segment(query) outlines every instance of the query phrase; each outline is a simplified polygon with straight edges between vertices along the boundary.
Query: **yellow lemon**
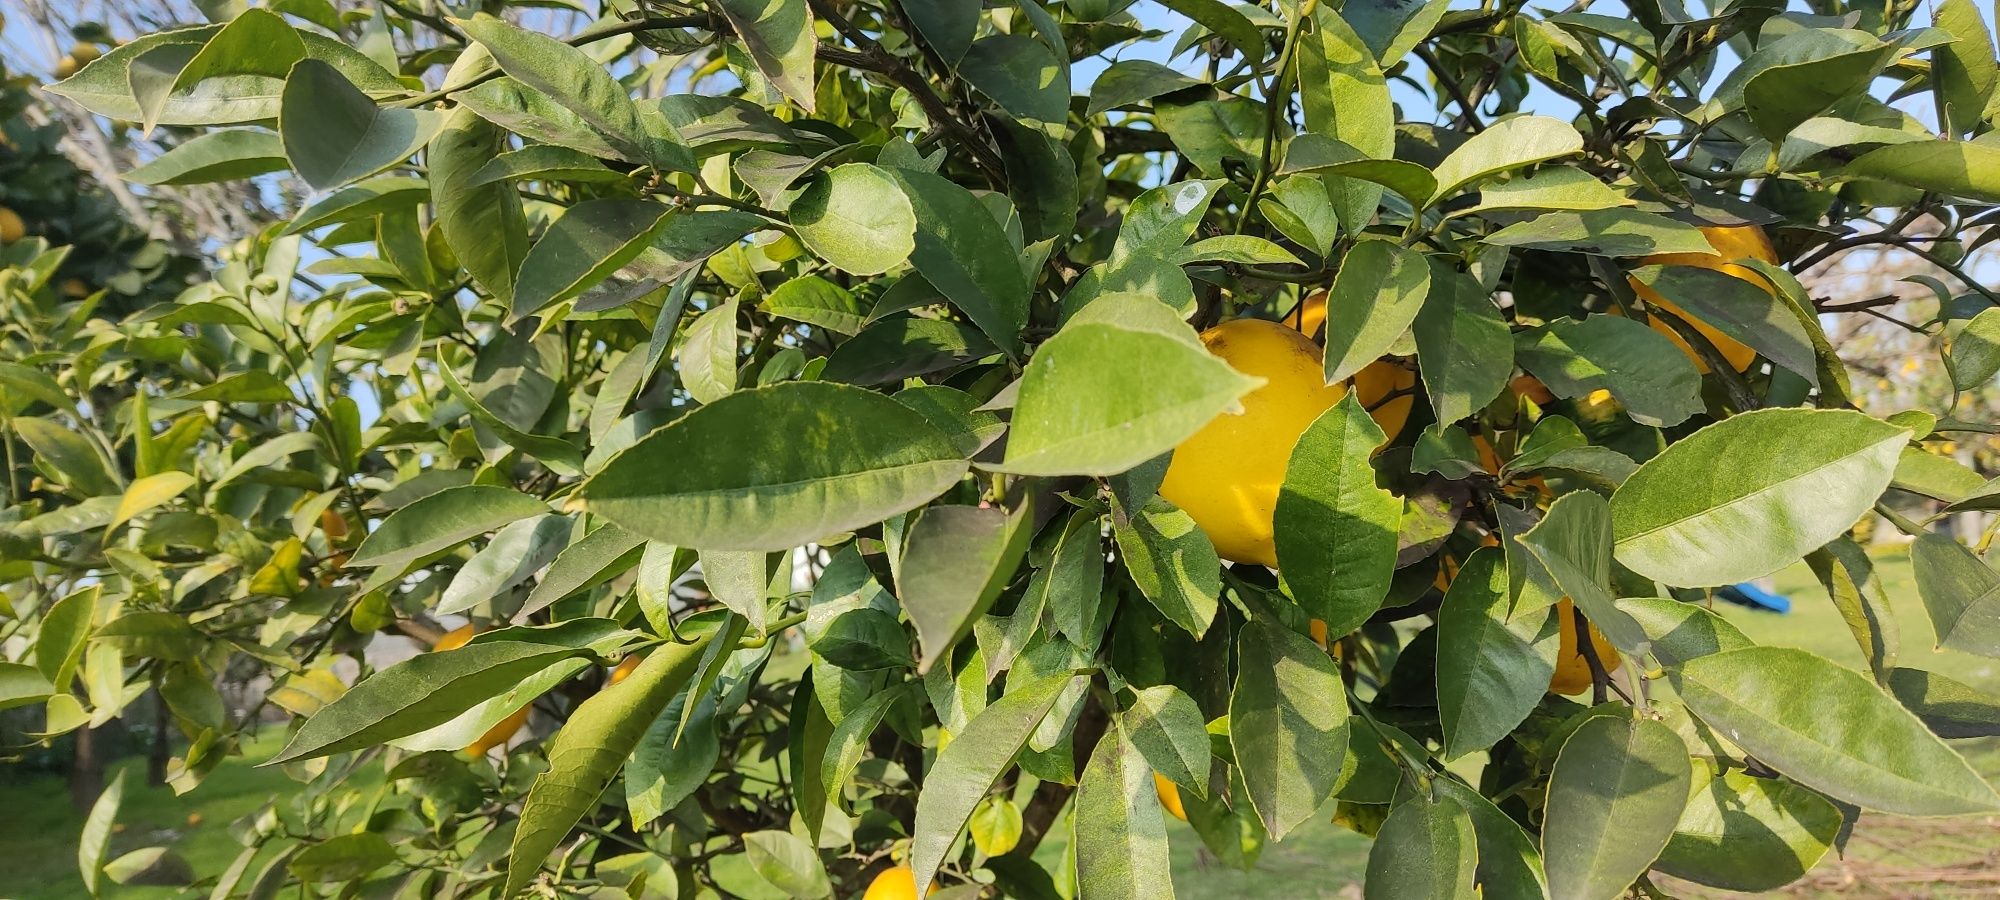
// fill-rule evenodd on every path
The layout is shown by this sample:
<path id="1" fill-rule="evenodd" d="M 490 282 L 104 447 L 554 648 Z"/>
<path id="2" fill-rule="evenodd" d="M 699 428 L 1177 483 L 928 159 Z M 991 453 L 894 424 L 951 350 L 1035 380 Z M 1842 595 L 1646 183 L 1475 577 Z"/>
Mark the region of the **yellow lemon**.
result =
<path id="1" fill-rule="evenodd" d="M 1153 777 L 1159 801 L 1164 811 L 1175 818 L 1185 822 L 1187 818 L 1176 784 L 1158 773 L 1154 773 Z"/>
<path id="2" fill-rule="evenodd" d="M 504 744 L 528 721 L 530 706 L 524 706 L 495 725 L 464 750 L 471 757 L 482 757 L 493 748 Z M 463 647 L 477 632 L 473 625 L 467 624 L 447 633 L 432 648 L 435 653 Z"/>
<path id="3" fill-rule="evenodd" d="M 1743 279 L 1769 292 L 1771 288 L 1752 270 L 1735 262 L 1739 260 L 1752 259 L 1774 264 L 1778 261 L 1775 249 L 1761 228 L 1754 225 L 1736 226 L 1705 226 L 1700 229 L 1718 253 L 1712 254 L 1686 253 L 1653 255 L 1641 259 L 1642 264 L 1693 266 L 1726 273 Z M 1631 286 L 1642 299 L 1686 321 L 1711 343 L 1736 372 L 1745 371 L 1755 359 L 1756 351 L 1691 315 L 1636 279 L 1630 279 Z M 1681 350 L 1692 358 L 1701 372 L 1707 374 L 1708 366 L 1680 335 L 1662 321 L 1651 320 L 1652 327 L 1670 338 Z"/>
<path id="4" fill-rule="evenodd" d="M 1208 349 L 1240 372 L 1265 379 L 1266 383 L 1242 398 L 1242 412 L 1221 414 L 1176 448 L 1159 494 L 1186 512 L 1203 528 L 1223 558 L 1238 562 L 1276 566 L 1272 515 L 1294 443 L 1310 424 L 1345 394 L 1344 384 L 1325 385 L 1321 350 L 1309 338 L 1276 322 L 1240 318 L 1217 325 L 1200 335 Z"/>
<path id="5" fill-rule="evenodd" d="M 863 896 L 863 900 L 915 900 L 917 895 L 913 870 L 906 866 L 896 866 L 883 871 L 873 879 Z M 927 894 L 935 894 L 939 889 L 934 880 Z"/>
<path id="6" fill-rule="evenodd" d="M 1393 440 L 1400 434 L 1414 407 L 1417 372 L 1389 360 L 1376 360 L 1353 375 L 1357 397 L 1384 432 L 1388 440 Z M 1325 323 L 1328 294 L 1323 290 L 1309 295 L 1285 317 L 1284 323 L 1310 338 L 1317 339 Z M 1388 399 L 1400 391 L 1401 395 Z"/>
<path id="7" fill-rule="evenodd" d="M 70 58 L 76 60 L 79 65 L 87 64 L 101 57 L 103 52 L 95 45 L 85 42 L 79 42 L 74 45 L 69 52 Z"/>
<path id="8" fill-rule="evenodd" d="M 1549 687 L 1550 692 L 1563 695 L 1574 695 L 1592 687 L 1591 670 L 1577 643 L 1572 600 L 1564 598 L 1557 603 L 1560 629 L 1558 659 Z M 1623 662 L 1615 647 L 1593 624 L 1587 629 L 1596 655 L 1608 673 L 1617 671 Z"/>
<path id="9" fill-rule="evenodd" d="M 81 63 L 74 57 L 66 55 L 58 60 L 54 73 L 59 80 L 68 78 L 76 74 L 81 67 Z"/>
<path id="10" fill-rule="evenodd" d="M 639 665 L 641 658 L 638 654 L 627 654 L 610 675 L 608 681 L 609 685 L 617 685 L 628 677 Z"/>
<path id="11" fill-rule="evenodd" d="M 0 243 L 11 243 L 21 240 L 26 234 L 25 222 L 18 213 L 8 207 L 0 207 Z"/>

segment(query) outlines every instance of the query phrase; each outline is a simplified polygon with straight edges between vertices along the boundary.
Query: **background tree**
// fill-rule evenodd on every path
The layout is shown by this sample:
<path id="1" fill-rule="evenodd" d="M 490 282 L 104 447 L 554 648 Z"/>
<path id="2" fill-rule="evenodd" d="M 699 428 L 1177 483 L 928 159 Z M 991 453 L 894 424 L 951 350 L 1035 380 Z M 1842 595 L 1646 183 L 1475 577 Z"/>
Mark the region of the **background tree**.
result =
<path id="1" fill-rule="evenodd" d="M 1243 867 L 1324 809 L 1374 839 L 1369 894 L 1614 897 L 1663 874 L 1739 891 L 1781 886 L 1811 869 L 1863 809 L 1923 817 L 1992 813 L 2000 798 L 1946 740 L 2000 733 L 2000 701 L 1899 660 L 1878 572 L 1848 532 L 1873 511 L 1913 539 L 1910 561 L 1940 647 L 2000 657 L 1988 536 L 1935 534 L 1930 516 L 1990 507 L 1994 489 L 1941 445 L 1993 430 L 1968 403 L 2000 370 L 1993 291 L 1961 262 L 1983 247 L 2000 193 L 1993 40 L 1973 3 L 1769 6 L 1447 10 L 1445 3 L 1166 0 L 1185 27 L 1162 33 L 1118 0 L 970 3 L 721 0 L 570 11 L 288 2 L 202 6 L 213 24 L 136 36 L 49 89 L 141 140 L 134 194 L 228 181 L 288 216 L 216 246 L 213 276 L 172 297 L 106 311 L 50 283 L 61 254 L 34 239 L 9 243 L 0 387 L 9 465 L 6 704 L 43 708 L 42 736 L 107 722 L 156 689 L 187 741 L 168 778 L 194 791 L 269 708 L 290 714 L 280 764 L 301 786 L 243 822 L 237 864 L 198 873 L 159 846 L 105 860 L 120 788 L 107 788 L 82 836 L 85 881 L 193 882 L 212 892 L 695 895 L 745 870 L 784 895 L 1156 896 L 1168 862 L 1165 816 L 1184 817 L 1217 858 Z M 1903 300 L 1809 291 L 1795 273 L 1868 244 L 1913 252 L 1936 268 L 1932 314 L 1905 327 L 1941 352 L 1949 402 L 1894 413 L 1865 406 L 1829 334 Z M 1805 559 L 1851 626 L 1869 671 L 1754 642 L 1709 609 L 1714 591 Z M 232 709 L 217 679 L 249 668 L 273 679 L 262 698 Z M 385 633 L 436 645 L 397 663 L 367 653 Z M 37 7 L 43 30 L 83 27 Z M 1922 119 L 1891 102 L 1934 99 Z"/>

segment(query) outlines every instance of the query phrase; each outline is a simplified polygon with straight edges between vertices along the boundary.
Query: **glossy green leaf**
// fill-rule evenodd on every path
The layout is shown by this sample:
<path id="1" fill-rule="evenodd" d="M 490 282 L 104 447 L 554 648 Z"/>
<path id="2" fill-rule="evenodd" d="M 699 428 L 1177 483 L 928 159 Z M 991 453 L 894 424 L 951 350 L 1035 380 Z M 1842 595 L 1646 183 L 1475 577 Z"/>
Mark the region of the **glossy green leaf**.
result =
<path id="1" fill-rule="evenodd" d="M 852 293 L 828 280 L 814 275 L 805 275 L 788 281 L 774 289 L 762 302 L 762 308 L 774 315 L 804 323 L 839 334 L 851 336 L 861 331 L 866 321 L 866 312 Z"/>
<path id="2" fill-rule="evenodd" d="M 636 535 L 674 545 L 722 549 L 785 550 L 838 532 L 874 523 L 927 502 L 958 481 L 968 468 L 947 437 L 916 412 L 884 395 L 841 385 L 796 382 L 736 392 L 653 431 L 611 459 L 579 489 L 589 508 Z M 712 454 L 708 449 L 723 446 L 763 448 L 756 454 Z"/>
<path id="3" fill-rule="evenodd" d="M 1647 870 L 1671 838 L 1688 802 L 1692 773 L 1686 746 L 1676 731 L 1655 720 L 1607 714 L 1588 719 L 1564 741 L 1551 774 L 1545 808 L 1542 844 L 1551 898 L 1613 898 L 1623 895 L 1632 882 Z"/>
<path id="4" fill-rule="evenodd" d="M 1925 729 L 1924 723 L 1859 674 L 1801 650 L 1753 646 L 1688 660 L 1680 669 L 1680 694 L 1695 715 L 1766 765 L 1830 797 L 1869 809 L 1909 816 L 1959 815 L 2000 809 L 2000 796 L 1956 753 Z"/>
<path id="5" fill-rule="evenodd" d="M 1162 499 L 1156 499 L 1145 508 L 1127 516 L 1114 517 L 1114 536 L 1128 571 L 1143 595 L 1170 621 L 1198 639 L 1205 633 L 1217 612 L 1222 585 L 1218 572 L 1221 561 L 1207 535 L 1189 515 Z M 1090 596 L 1082 596 L 1083 603 L 1091 602 Z"/>
<path id="6" fill-rule="evenodd" d="M 1453 758 L 1492 746 L 1520 725 L 1541 701 L 1552 677 L 1560 623 L 1539 611 L 1509 619 L 1511 600 L 1503 554 L 1495 549 L 1480 549 L 1468 557 L 1451 583 L 1438 614 L 1437 699 L 1446 757 Z"/>
<path id="7" fill-rule="evenodd" d="M 906 169 L 877 169 L 901 187 L 915 216 L 914 246 L 909 259 L 919 273 L 1011 356 L 1021 356 L 1021 332 L 1027 323 L 1030 287 L 1013 248 L 1017 246 L 971 192 L 940 176 Z M 890 215 L 900 215 L 892 205 Z"/>
<path id="8" fill-rule="evenodd" d="M 346 564 L 355 567 L 399 567 L 520 519 L 549 512 L 546 502 L 508 488 L 475 484 L 447 488 L 413 502 L 395 511 L 368 535 Z"/>
<path id="9" fill-rule="evenodd" d="M 1189 695 L 1170 685 L 1159 685 L 1135 691 L 1133 702 L 1119 717 L 1120 730 L 1131 742 L 1152 770 L 1199 797 L 1207 795 L 1210 766 L 1211 744 L 1200 709 Z"/>
<path id="10" fill-rule="evenodd" d="M 189 60 L 225 26 L 213 25 L 151 33 L 116 47 L 72 77 L 49 87 L 50 92 L 65 96 L 102 117 L 139 122 L 145 116 L 131 90 L 130 70 L 138 58 L 170 46 L 186 47 Z M 208 125 L 249 123 L 279 118 L 284 80 L 261 75 L 242 74 L 207 78 L 184 91 L 173 93 L 158 112 L 157 125 Z M 356 87 L 370 95 L 397 93 L 406 90 L 391 72 L 337 38 L 307 31 L 298 33 L 308 57 L 330 65 Z"/>
<path id="11" fill-rule="evenodd" d="M 1956 40 L 1935 48 L 1932 54 L 1932 81 L 1948 120 L 1944 131 L 1955 134 L 1969 132 L 1983 118 L 2000 81 L 2000 66 L 1996 66 L 1993 35 L 1977 4 L 1969 0 L 1944 0 L 1934 10 L 1936 25 L 1950 33 Z"/>
<path id="12" fill-rule="evenodd" d="M 505 134 L 467 108 L 450 112 L 425 153 L 436 225 L 456 258 L 477 285 L 488 291 L 504 308 L 513 306 L 515 280 L 530 247 L 524 211 L 518 193 L 507 183 L 481 183 L 481 176 L 495 160 Z"/>
<path id="13" fill-rule="evenodd" d="M 1913 142 L 1881 147 L 1865 154 L 1846 165 L 1841 171 L 1848 177 L 1873 179 L 1982 202 L 2000 202 L 2000 148 L 1988 142 L 1936 140 Z"/>
<path id="14" fill-rule="evenodd" d="M 1324 621 L 1330 638 L 1347 634 L 1381 607 L 1394 573 L 1402 505 L 1396 497 L 1378 484 L 1371 457 L 1386 438 L 1354 392 L 1348 392 L 1338 403 L 1317 418 L 1298 439 L 1292 451 L 1274 511 L 1277 554 L 1286 587 L 1311 617 Z"/>
<path id="15" fill-rule="evenodd" d="M 244 179 L 289 168 L 279 134 L 248 128 L 209 131 L 178 145 L 125 174 L 126 180 L 150 186 L 178 186 Z"/>
<path id="16" fill-rule="evenodd" d="M 1481 896 L 1474 886 L 1477 857 L 1477 842 L 1473 823 L 1465 807 L 1448 796 L 1434 800 L 1413 796 L 1395 805 L 1382 822 L 1369 853 L 1363 896 L 1369 898 L 1425 897 L 1440 900 L 1468 900 Z"/>
<path id="17" fill-rule="evenodd" d="M 918 671 L 928 671 L 984 614 L 1017 570 L 1030 538 L 1026 506 L 1011 514 L 1000 508 L 944 505 L 927 508 L 910 528 L 904 542 L 898 596 L 918 634 L 921 650 Z"/>
<path id="18" fill-rule="evenodd" d="M 1829 850 L 1843 826 L 1843 814 L 1834 804 L 1805 788 L 1779 780 L 1759 778 L 1731 769 L 1695 792 L 1654 869 L 1693 882 L 1735 891 L 1767 891 L 1779 889 L 1810 872 Z"/>
<path id="19" fill-rule="evenodd" d="M 570 208 L 546 230 L 525 256 L 516 282 L 512 310 L 515 318 L 537 314 L 552 305 L 574 297 L 638 258 L 674 217 L 700 214 L 675 213 L 666 205 L 638 199 L 609 198 L 582 202 Z"/>
<path id="20" fill-rule="evenodd" d="M 814 17 L 807 0 L 716 0 L 715 4 L 726 17 L 760 72 L 782 93 L 810 114 L 816 109 L 813 70 L 817 43 L 814 28 Z"/>
<path id="21" fill-rule="evenodd" d="M 487 50 L 503 71 L 519 83 L 546 96 L 571 113 L 624 160 L 687 172 L 695 167 L 692 155 L 669 130 L 664 134 L 648 133 L 638 108 L 623 85 L 585 52 L 547 35 L 519 27 L 490 16 L 482 15 L 456 21 L 457 25 Z M 508 121 L 495 123 L 509 128 Z"/>
<path id="22" fill-rule="evenodd" d="M 1670 339 L 1651 328 L 1620 316 L 1592 315 L 1579 322 L 1566 319 L 1515 334 L 1515 354 L 1522 368 L 1537 377 L 1559 398 L 1581 399 L 1598 390 L 1609 390 L 1636 422 L 1657 427 L 1674 426 L 1705 410 L 1700 397 L 1700 374 L 1690 359 Z"/>
<path id="23" fill-rule="evenodd" d="M 1347 751 L 1349 718 L 1345 692 L 1334 661 L 1312 641 L 1291 631 L 1255 619 L 1237 635 L 1238 674 L 1229 702 L 1231 746 L 1249 792 L 1248 799 L 1272 837 L 1280 839 L 1311 817 L 1337 785 Z"/>
<path id="24" fill-rule="evenodd" d="M 1432 291 L 1432 268 L 1421 254 L 1405 250 L 1388 241 L 1364 241 L 1351 250 L 1341 265 L 1327 297 L 1325 375 L 1328 383 L 1345 380 L 1381 357 L 1409 330 Z"/>
<path id="25" fill-rule="evenodd" d="M 1415 318 L 1413 328 L 1424 386 L 1441 423 L 1452 423 L 1466 417 L 1500 394 L 1513 370 L 1513 343 L 1506 322 L 1477 281 L 1443 263 L 1433 260 L 1429 296 Z"/>
<path id="26" fill-rule="evenodd" d="M 916 248 L 917 216 L 910 197 L 904 193 L 897 180 L 878 167 L 862 163 L 848 163 L 816 177 L 790 205 L 788 212 L 792 227 L 809 249 L 836 267 L 856 275 L 881 274 L 905 262 Z"/>
<path id="27" fill-rule="evenodd" d="M 1095 116 L 1113 109 L 1142 102 L 1164 94 L 1199 86 L 1202 82 L 1168 66 L 1150 60 L 1128 59 L 1115 62 L 1105 69 L 1091 86 L 1086 115 Z"/>
<path id="28" fill-rule="evenodd" d="M 1171 881 L 1161 876 L 1171 868 L 1164 815 L 1151 777 L 1152 771 L 1123 726 L 1115 724 L 1101 737 L 1076 788 L 1073 828 L 1078 890 L 1086 896 L 1113 898 L 1172 898 Z"/>
<path id="29" fill-rule="evenodd" d="M 1500 121 L 1472 136 L 1434 169 L 1438 185 L 1433 202 L 1491 175 L 1583 151 L 1583 138 L 1570 123 L 1548 116 L 1524 115 Z"/>
<path id="30" fill-rule="evenodd" d="M 1467 810 L 1473 825 L 1477 846 L 1476 881 L 1484 900 L 1534 900 L 1548 896 L 1543 863 L 1534 841 L 1518 822 L 1477 791 L 1449 778 L 1440 778 L 1433 783 L 1440 795 L 1455 801 Z"/>
<path id="31" fill-rule="evenodd" d="M 1874 503 L 1888 483 L 1909 432 L 1857 412 L 1836 410 L 1772 409 L 1741 414 L 1705 428 L 1676 443 L 1640 467 L 1615 493 L 1611 503 L 1617 559 L 1640 575 L 1677 586 L 1729 585 L 1773 572 L 1845 532 Z"/>

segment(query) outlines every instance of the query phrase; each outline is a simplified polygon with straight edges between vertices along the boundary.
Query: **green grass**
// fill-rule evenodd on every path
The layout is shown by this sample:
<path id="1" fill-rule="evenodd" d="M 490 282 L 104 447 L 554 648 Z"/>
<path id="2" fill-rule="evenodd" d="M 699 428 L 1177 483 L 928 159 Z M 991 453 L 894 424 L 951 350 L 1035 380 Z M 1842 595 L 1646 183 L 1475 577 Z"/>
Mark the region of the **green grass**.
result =
<path id="1" fill-rule="evenodd" d="M 252 767 L 276 749 L 277 729 L 250 745 L 245 758 L 224 764 L 189 798 L 176 797 L 169 788 L 144 786 L 144 762 L 135 758 L 119 765 L 131 771 L 112 854 L 159 843 L 171 846 L 203 874 L 223 871 L 240 850 L 227 826 L 271 799 L 300 789 L 279 770 Z M 1322 815 L 1281 842 L 1266 845 L 1257 868 L 1247 873 L 1228 868 L 1206 852 L 1191 828 L 1170 822 L 1174 883 L 1180 897 L 1241 899 L 1353 896 L 1364 870 L 1370 840 L 1329 822 Z M 51 778 L 0 788 L 0 847 L 0 895 L 25 900 L 68 900 L 85 897 L 75 864 L 76 844 L 83 817 L 71 809 L 63 781 Z M 1866 670 L 1861 652 L 1807 567 L 1798 564 L 1776 574 L 1776 588 L 1794 601 L 1792 613 L 1780 616 L 1723 604 L 1718 609 L 1758 643 L 1803 648 L 1859 670 Z M 1939 823 L 1872 817 L 1864 819 L 1846 863 L 1830 859 L 1821 867 L 1828 886 L 1847 874 L 1840 866 L 1881 867 L 1921 868 L 1977 860 L 1990 851 L 1990 834 L 1967 839 L 1963 830 L 1979 823 Z M 1901 632 L 1901 664 L 1935 671 L 1982 689 L 2000 693 L 2000 661 L 1931 650 L 1932 635 L 1903 550 L 1893 547 L 1876 553 L 1878 571 Z M 1979 741 L 1960 744 L 1981 772 L 2000 780 L 2000 741 Z M 117 900 L 159 900 L 175 893 L 163 888 L 114 889 L 107 893 Z"/>

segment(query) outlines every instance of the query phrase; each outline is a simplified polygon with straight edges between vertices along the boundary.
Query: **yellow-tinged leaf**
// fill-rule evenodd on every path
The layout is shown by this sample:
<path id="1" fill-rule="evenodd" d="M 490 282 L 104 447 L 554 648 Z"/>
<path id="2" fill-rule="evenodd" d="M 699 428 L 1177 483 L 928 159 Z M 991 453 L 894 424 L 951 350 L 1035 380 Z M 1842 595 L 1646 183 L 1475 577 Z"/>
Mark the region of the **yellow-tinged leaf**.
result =
<path id="1" fill-rule="evenodd" d="M 111 521 L 104 531 L 107 536 L 119 526 L 139 515 L 158 507 L 174 499 L 195 483 L 194 475 L 179 471 L 166 471 L 135 480 L 124 491 Z"/>

